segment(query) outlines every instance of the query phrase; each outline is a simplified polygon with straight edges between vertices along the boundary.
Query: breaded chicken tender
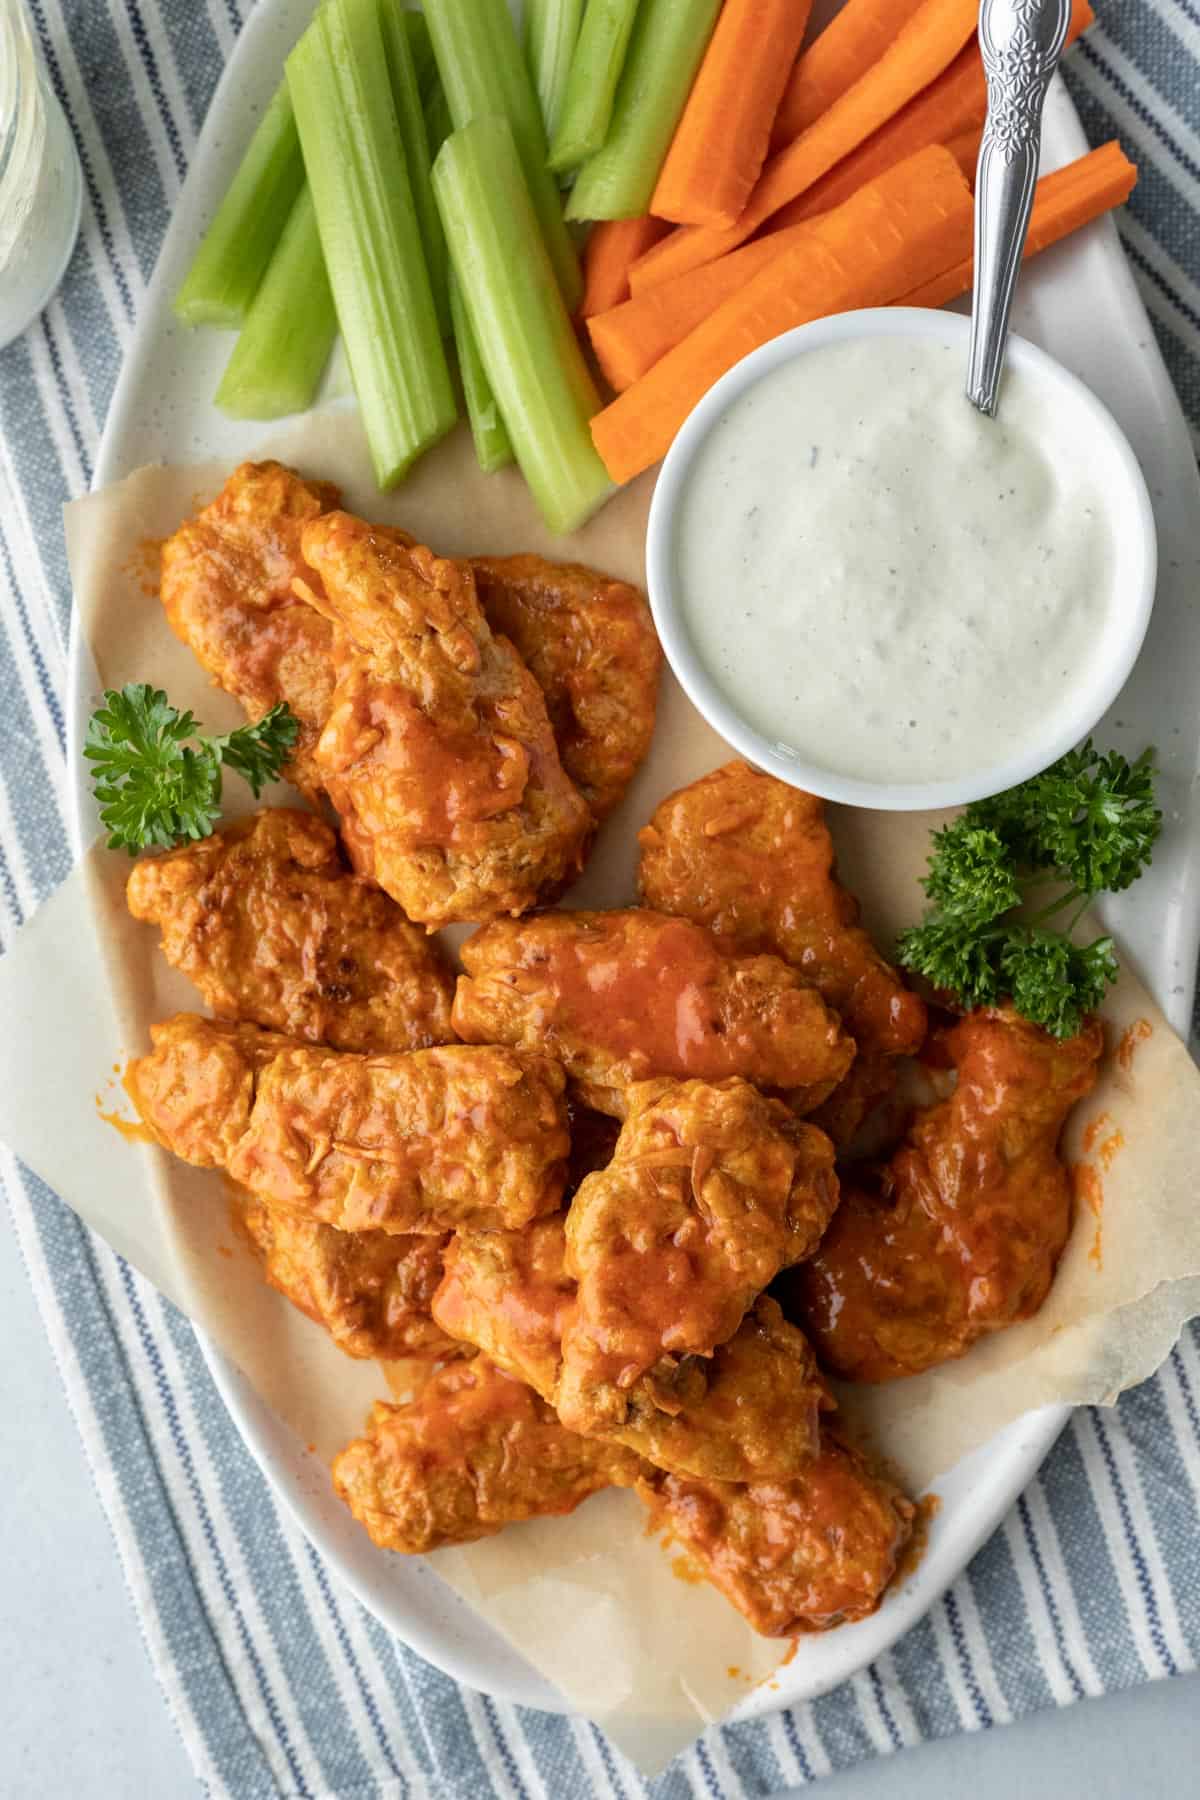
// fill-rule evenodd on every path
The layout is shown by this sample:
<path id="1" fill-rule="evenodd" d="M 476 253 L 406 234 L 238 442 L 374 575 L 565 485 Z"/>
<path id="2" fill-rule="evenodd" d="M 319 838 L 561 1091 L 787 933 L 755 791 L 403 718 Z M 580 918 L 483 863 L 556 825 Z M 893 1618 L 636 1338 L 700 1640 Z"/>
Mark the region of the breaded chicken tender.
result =
<path id="1" fill-rule="evenodd" d="M 311 813 L 267 808 L 196 843 L 137 862 L 127 883 L 126 900 L 133 917 L 160 926 L 166 959 L 190 978 L 217 1016 L 253 1022 L 303 1041 L 349 1051 L 405 1051 L 445 1043 L 454 1037 L 449 1021 L 454 979 L 431 938 L 408 921 L 390 897 L 344 867 L 333 830 Z"/>
<path id="2" fill-rule="evenodd" d="M 351 644 L 315 754 L 322 781 L 341 818 L 347 848 L 356 867 L 390 893 L 409 917 L 432 928 L 454 921 L 477 921 L 527 910 L 544 890 L 556 890 L 577 871 L 593 823 L 587 804 L 562 769 L 541 690 L 506 638 L 493 636 L 480 607 L 470 569 L 338 511 L 315 520 L 301 535 L 302 555 L 319 577 L 316 586 L 299 581 L 296 590 L 343 631 Z"/>
<path id="3" fill-rule="evenodd" d="M 632 1382 L 622 1422 L 594 1434 L 625 1445 L 656 1466 L 728 1481 L 791 1476 L 817 1453 L 820 1411 L 832 1405 L 808 1344 L 771 1299 L 762 1296 L 736 1332 L 713 1356 L 664 1359 L 652 1375 Z M 575 1305 L 576 1285 L 566 1270 L 564 1219 L 554 1214 L 519 1232 L 459 1232 L 446 1248 L 444 1279 L 433 1300 L 433 1317 L 452 1336 L 474 1345 L 509 1373 L 525 1381 L 550 1403 L 556 1401 L 562 1370 L 561 1343 Z"/>
<path id="4" fill-rule="evenodd" d="M 739 957 L 710 932 L 687 921 L 640 909 L 548 912 L 522 921 L 497 921 L 474 934 L 464 945 L 453 1016 L 454 1029 L 466 1041 L 545 1049 L 560 1058 L 587 1105 L 623 1117 L 627 1086 L 655 1076 L 716 1082 L 735 1075 L 768 1089 L 792 1090 L 810 1106 L 819 1104 L 846 1073 L 855 1047 L 817 991 L 794 970 L 772 956 Z"/>
<path id="5" fill-rule="evenodd" d="M 152 1028 L 153 1052 L 130 1065 L 125 1084 L 145 1123 L 164 1146 L 200 1166 L 217 1166 L 269 1204 L 345 1230 L 442 1234 L 458 1225 L 514 1228 L 559 1205 L 569 1149 L 562 1070 L 549 1059 L 503 1049 L 453 1045 L 399 1054 L 353 1055 L 296 1044 L 256 1028 L 182 1014 Z"/>
<path id="6" fill-rule="evenodd" d="M 430 1302 L 435 1322 L 454 1339 L 473 1346 L 506 1371 L 531 1386 L 543 1399 L 553 1402 L 561 1367 L 561 1342 L 569 1311 L 575 1300 L 575 1283 L 566 1271 L 564 1215 L 557 1213 L 538 1218 L 521 1230 L 464 1230 L 456 1233 L 445 1247 L 442 1279 Z"/>
<path id="7" fill-rule="evenodd" d="M 1068 1173 L 1058 1155 L 1059 1138 L 1070 1109 L 1093 1088 L 1103 1047 L 1103 1028 L 1095 1018 L 1074 1039 L 1058 1040 L 1008 1009 L 983 1009 L 965 1016 L 944 1038 L 959 1079 L 951 1097 L 920 1112 L 874 1188 L 850 1187 L 815 1258 L 788 1278 L 787 1299 L 829 1369 L 849 1379 L 877 1382 L 912 1374 L 963 1354 L 980 1336 L 1032 1316 L 1044 1302 L 1070 1229 L 1072 1194 Z"/>
<path id="8" fill-rule="evenodd" d="M 820 1130 L 795 1119 L 784 1105 L 737 1078 L 721 1083 L 650 1081 L 627 1090 L 627 1117 L 608 1167 L 583 1181 L 566 1218 L 566 1261 L 579 1290 L 562 1338 L 563 1370 L 555 1400 L 564 1423 L 583 1432 L 621 1424 L 628 1413 L 630 1386 L 644 1375 L 670 1392 L 674 1362 L 687 1354 L 706 1356 L 732 1336 L 756 1296 L 785 1268 L 814 1252 L 839 1201 L 833 1146 Z"/>
<path id="9" fill-rule="evenodd" d="M 772 952 L 801 970 L 840 1014 L 862 1052 L 897 1055 L 919 1050 L 926 1030 L 925 1006 L 880 954 L 858 922 L 858 903 L 837 881 L 833 846 L 820 799 L 739 762 L 728 763 L 665 799 L 640 835 L 640 889 L 647 905 L 693 920 L 732 942 L 740 954 Z"/>
<path id="10" fill-rule="evenodd" d="M 553 563 L 533 554 L 471 558 L 479 599 L 492 631 L 509 638 L 542 688 L 563 767 L 580 790 L 598 823 L 614 810 L 649 749 L 654 727 L 662 654 L 645 597 L 637 588 L 580 565 Z"/>
<path id="11" fill-rule="evenodd" d="M 463 1348 L 432 1321 L 429 1305 L 443 1274 L 442 1255 L 447 1238 L 427 1235 L 397 1235 L 379 1231 L 346 1232 L 268 1205 L 249 1192 L 237 1191 L 233 1202 L 236 1222 L 261 1259 L 265 1280 L 308 1317 L 325 1328 L 343 1353 L 362 1359 L 445 1358 L 460 1355 Z"/>
<path id="12" fill-rule="evenodd" d="M 793 1479 L 738 1485 L 667 1474 L 655 1474 L 638 1483 L 638 1491 L 651 1510 L 652 1526 L 668 1528 L 672 1539 L 684 1545 L 701 1571 L 763 1636 L 782 1637 L 828 1629 L 874 1613 L 897 1568 L 900 1556 L 912 1533 L 914 1507 L 891 1482 L 872 1472 L 864 1457 L 826 1431 L 820 1455 Z"/>
<path id="13" fill-rule="evenodd" d="M 837 880 L 833 845 L 820 799 L 739 762 L 730 762 L 669 796 L 640 834 L 639 890 L 646 904 L 704 925 L 742 954 L 773 953 L 798 969 L 842 1018 L 859 1051 L 855 1064 L 819 1119 L 839 1143 L 849 1139 L 871 1106 L 891 1089 L 894 1057 L 918 1051 L 927 1028 L 926 1007 L 880 954 L 858 922 L 858 904 Z"/>
<path id="14" fill-rule="evenodd" d="M 196 1166 L 226 1169 L 248 1128 L 260 1076 L 280 1054 L 297 1047 L 291 1038 L 247 1023 L 214 1021 L 185 1012 L 150 1027 L 153 1051 L 129 1064 L 123 1083 L 141 1118 L 155 1140 L 183 1160 Z"/>
<path id="15" fill-rule="evenodd" d="M 623 1424 L 597 1432 L 637 1450 L 650 1464 L 677 1473 L 727 1481 L 787 1478 L 806 1467 L 819 1450 L 822 1417 L 834 1404 L 810 1345 L 773 1299 L 764 1293 L 757 1298 L 733 1334 L 709 1356 L 667 1357 L 631 1388 Z"/>
<path id="16" fill-rule="evenodd" d="M 343 1450 L 332 1466 L 336 1491 L 379 1547 L 414 1555 L 493 1535 L 509 1523 L 534 1517 L 567 1514 L 592 1494 L 610 1485 L 631 1486 L 641 1469 L 640 1460 L 618 1446 L 584 1439 L 562 1429 L 552 1409 L 527 1387 L 479 1357 L 436 1372 L 412 1402 L 404 1405 L 376 1402 L 364 1436 Z"/>
<path id="17" fill-rule="evenodd" d="M 234 470 L 218 497 L 164 542 L 161 559 L 161 598 L 170 625 L 218 685 L 239 701 L 253 721 L 284 701 L 299 721 L 299 737 L 286 775 L 307 794 L 317 794 L 322 784 L 312 756 L 328 717 L 335 684 L 335 632 L 329 621 L 294 593 L 297 576 L 314 585 L 317 578 L 304 562 L 300 544 L 303 526 L 338 505 L 339 491 L 329 483 L 308 481 L 278 462 L 247 463 Z"/>

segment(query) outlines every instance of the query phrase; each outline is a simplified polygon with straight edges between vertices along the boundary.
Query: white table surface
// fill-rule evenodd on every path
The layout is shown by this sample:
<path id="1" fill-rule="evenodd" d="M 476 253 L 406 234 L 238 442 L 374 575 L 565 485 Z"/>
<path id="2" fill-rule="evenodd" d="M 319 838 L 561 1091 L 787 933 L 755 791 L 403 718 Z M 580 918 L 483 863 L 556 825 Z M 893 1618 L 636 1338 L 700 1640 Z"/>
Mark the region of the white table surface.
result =
<path id="1" fill-rule="evenodd" d="M 89 1474 L 12 1232 L 0 1216 L 0 1795 L 5 1800 L 194 1800 L 200 1794 L 149 1663 L 110 1534 Z M 1043 1715 L 1000 1730 L 928 1746 L 833 1777 L 819 1787 L 832 1800 L 960 1800 L 1009 1800 L 1054 1794 L 1057 1800 L 1153 1800 L 1194 1795 L 1200 1782 L 1200 1677 L 1188 1677 Z"/>

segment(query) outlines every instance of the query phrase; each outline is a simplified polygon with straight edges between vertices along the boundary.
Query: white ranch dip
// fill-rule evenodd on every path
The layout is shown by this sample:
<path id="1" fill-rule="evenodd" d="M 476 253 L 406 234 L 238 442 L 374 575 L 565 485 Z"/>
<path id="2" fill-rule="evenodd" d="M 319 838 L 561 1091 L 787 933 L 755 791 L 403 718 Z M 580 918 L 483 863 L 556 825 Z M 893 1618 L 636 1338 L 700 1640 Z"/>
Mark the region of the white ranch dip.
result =
<path id="1" fill-rule="evenodd" d="M 1064 688 L 1090 679 L 1114 615 L 1119 550 L 1104 501 L 1108 459 L 1088 437 L 1084 415 L 1063 403 L 1060 390 L 1010 368 L 997 420 L 984 419 L 963 398 L 963 349 L 924 338 L 880 337 L 816 347 L 773 371 L 732 401 L 694 455 L 679 502 L 676 550 L 683 623 L 710 678 L 749 726 L 774 746 L 847 777 L 893 785 L 944 780 L 1007 761 L 1061 703 Z"/>

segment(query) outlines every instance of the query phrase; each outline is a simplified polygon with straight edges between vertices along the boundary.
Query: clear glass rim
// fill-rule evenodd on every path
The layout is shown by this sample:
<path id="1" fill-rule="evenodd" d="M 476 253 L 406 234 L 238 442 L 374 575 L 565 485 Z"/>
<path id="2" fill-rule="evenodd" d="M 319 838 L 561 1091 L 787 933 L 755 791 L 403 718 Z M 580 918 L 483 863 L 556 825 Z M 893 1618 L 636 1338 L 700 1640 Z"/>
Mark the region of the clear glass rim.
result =
<path id="1" fill-rule="evenodd" d="M 22 0 L 0 0 L 0 199 L 13 203 L 14 194 L 8 190 L 28 181 L 39 164 L 45 140 L 44 110 L 40 105 L 41 74 Z"/>

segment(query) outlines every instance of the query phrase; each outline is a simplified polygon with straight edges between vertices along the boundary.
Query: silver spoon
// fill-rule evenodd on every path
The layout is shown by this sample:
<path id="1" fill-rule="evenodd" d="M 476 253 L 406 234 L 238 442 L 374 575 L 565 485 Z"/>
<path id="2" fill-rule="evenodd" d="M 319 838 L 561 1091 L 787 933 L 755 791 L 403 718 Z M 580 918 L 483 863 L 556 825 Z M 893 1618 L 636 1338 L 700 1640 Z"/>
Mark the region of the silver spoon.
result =
<path id="1" fill-rule="evenodd" d="M 1012 302 L 1020 267 L 1038 173 L 1042 114 L 1046 93 L 1064 45 L 1070 19 L 1070 0 L 980 0 L 979 41 L 987 81 L 988 104 L 977 169 L 975 212 L 975 253 L 970 342 L 966 394 L 971 403 L 988 416 L 995 414 Z"/>

